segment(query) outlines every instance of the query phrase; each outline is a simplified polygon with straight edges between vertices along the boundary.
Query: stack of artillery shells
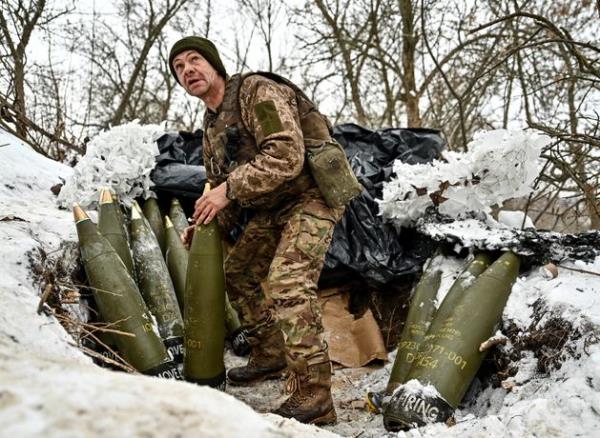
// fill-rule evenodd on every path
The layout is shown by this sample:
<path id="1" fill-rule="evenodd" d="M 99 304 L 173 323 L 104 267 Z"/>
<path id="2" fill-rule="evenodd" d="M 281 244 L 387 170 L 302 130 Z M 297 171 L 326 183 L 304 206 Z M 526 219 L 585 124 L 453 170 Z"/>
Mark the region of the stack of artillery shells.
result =
<path id="1" fill-rule="evenodd" d="M 404 378 L 404 383 L 397 388 L 384 409 L 384 425 L 387 430 L 394 431 L 447 420 L 458 406 L 480 366 L 486 353 L 478 347 L 492 336 L 501 320 L 503 310 L 519 271 L 520 258 L 512 252 L 506 252 L 492 264 L 489 255 L 479 254 L 466 270 L 454 283 L 432 320 L 426 335 L 421 341 L 408 373 Z"/>
<path id="2" fill-rule="evenodd" d="M 104 320 L 114 329 L 129 334 L 114 336 L 115 342 L 122 357 L 136 369 L 145 374 L 165 376 L 172 372 L 173 366 L 165 347 L 153 326 L 152 318 L 135 283 L 124 264 L 108 240 L 99 233 L 96 226 L 79 206 L 75 205 L 73 209 L 81 250 L 83 264 L 96 302 Z"/>
<path id="3" fill-rule="evenodd" d="M 169 351 L 177 362 L 181 362 L 183 355 L 183 322 L 174 287 L 159 244 L 154 233 L 145 219 L 135 201 L 131 213 L 131 244 L 139 288 L 151 312 L 156 319 L 159 333 Z"/>
<path id="4" fill-rule="evenodd" d="M 106 343 L 114 342 L 119 353 L 129 364 L 142 373 L 167 377 L 182 378 L 184 360 L 186 378 L 194 382 L 218 387 L 224 385 L 225 371 L 223 359 L 225 328 L 231 333 L 240 329 L 239 317 L 229 303 L 225 291 L 221 240 L 216 221 L 209 225 L 197 226 L 190 253 L 183 244 L 179 235 L 189 224 L 177 199 L 172 200 L 169 216 L 164 216 L 164 224 L 156 199 L 149 199 L 144 204 L 145 215 L 136 203 L 132 205 L 130 218 L 126 218 L 117 197 L 105 188 L 100 195 L 98 229 L 80 207 L 74 208 L 84 264 L 103 320 L 120 333 L 106 336 Z M 184 350 L 184 312 L 185 316 L 186 347 Z"/>

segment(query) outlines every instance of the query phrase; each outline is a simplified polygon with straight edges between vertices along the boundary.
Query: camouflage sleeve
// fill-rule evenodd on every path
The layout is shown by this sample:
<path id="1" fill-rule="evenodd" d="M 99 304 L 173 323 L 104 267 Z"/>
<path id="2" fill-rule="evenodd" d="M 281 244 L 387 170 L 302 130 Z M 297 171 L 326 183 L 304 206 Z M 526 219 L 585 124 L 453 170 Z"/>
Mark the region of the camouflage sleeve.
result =
<path id="1" fill-rule="evenodd" d="M 295 94 L 290 88 L 258 75 L 252 75 L 243 82 L 240 92 L 241 117 L 250 134 L 254 136 L 259 152 L 251 161 L 235 169 L 227 179 L 228 195 L 241 201 L 246 201 L 276 190 L 281 184 L 298 176 L 304 166 L 304 143 L 298 113 Z"/>

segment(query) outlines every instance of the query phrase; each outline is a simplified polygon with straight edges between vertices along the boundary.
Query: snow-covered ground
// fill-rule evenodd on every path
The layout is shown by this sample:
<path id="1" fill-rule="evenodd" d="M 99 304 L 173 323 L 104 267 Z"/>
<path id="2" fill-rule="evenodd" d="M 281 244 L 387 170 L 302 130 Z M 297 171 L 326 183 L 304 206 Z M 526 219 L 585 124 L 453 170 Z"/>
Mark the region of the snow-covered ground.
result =
<path id="1" fill-rule="evenodd" d="M 321 429 L 257 412 L 265 412 L 282 400 L 282 381 L 272 381 L 249 388 L 228 388 L 226 393 L 186 383 L 109 371 L 98 367 L 80 351 L 56 319 L 37 312 L 40 296 L 39 286 L 34 283 L 28 254 L 41 248 L 50 255 L 63 242 L 76 241 L 75 229 L 70 211 L 58 209 L 50 187 L 71 174 L 72 169 L 44 158 L 10 136 L 0 131 L 0 284 L 0 436 L 7 436 L 299 436 L 334 436 L 332 432 L 347 436 L 387 436 L 381 417 L 367 413 L 363 407 L 366 391 L 382 389 L 386 384 L 391 366 L 335 370 L 333 391 L 339 418 L 338 424 Z M 525 347 L 523 343 L 501 347 L 498 352 L 514 356 L 511 366 L 517 373 L 507 374 L 499 387 L 480 389 L 456 413 L 457 424 L 453 427 L 437 424 L 399 434 L 408 437 L 596 436 L 600 425 L 600 258 L 591 264 L 575 262 L 561 265 L 556 279 L 535 268 L 518 278 L 504 313 L 505 328 L 511 330 L 511 340 L 524 339 L 535 330 L 543 331 L 553 321 L 568 321 L 570 328 L 559 350 L 546 352 L 562 356 L 555 361 L 561 367 L 548 366 L 541 373 L 539 360 L 553 360 Z M 461 268 L 463 262 L 450 258 L 444 266 L 441 297 Z M 243 363 L 243 359 L 227 354 L 227 366 Z"/>
<path id="2" fill-rule="evenodd" d="M 36 312 L 40 299 L 38 286 L 33 283 L 27 254 L 41 247 L 47 253 L 55 251 L 62 242 L 77 240 L 71 212 L 57 209 L 50 187 L 73 172 L 70 168 L 42 157 L 12 137 L 0 131 L 0 236 L 2 243 L 0 247 L 0 406 L 0 436 L 24 437 L 35 436 L 137 436 L 278 437 L 335 436 L 329 432 L 278 417 L 261 415 L 230 395 L 208 388 L 187 383 L 114 372 L 98 367 L 75 346 L 73 341 L 56 319 Z"/>

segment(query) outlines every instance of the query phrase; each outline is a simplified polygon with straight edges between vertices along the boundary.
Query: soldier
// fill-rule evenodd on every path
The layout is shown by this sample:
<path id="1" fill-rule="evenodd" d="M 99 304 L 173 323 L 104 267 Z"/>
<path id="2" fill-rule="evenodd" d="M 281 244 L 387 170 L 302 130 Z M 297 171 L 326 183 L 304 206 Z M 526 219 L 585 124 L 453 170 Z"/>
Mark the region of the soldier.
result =
<path id="1" fill-rule="evenodd" d="M 216 217 L 225 231 L 233 224 L 241 208 L 251 208 L 255 214 L 229 253 L 224 263 L 228 293 L 242 316 L 243 326 L 253 327 L 250 341 L 252 349 L 247 365 L 229 370 L 228 379 L 231 384 L 248 384 L 281 375 L 288 368 L 286 387 L 289 397 L 274 413 L 307 423 L 322 424 L 337 421 L 331 394 L 331 365 L 323 335 L 321 311 L 317 302 L 317 283 L 332 236 L 334 226 L 342 216 L 343 207 L 332 208 L 327 205 L 313 178 L 305 161 L 305 147 L 315 146 L 331 140 L 329 122 L 294 84 L 276 75 L 267 73 L 228 76 L 215 45 L 207 39 L 192 36 L 181 39 L 171 49 L 169 63 L 172 73 L 188 94 L 199 98 L 205 103 L 203 154 L 208 180 L 214 188 L 196 201 L 193 217 L 196 223 L 208 223 Z M 181 234 L 185 242 L 190 243 L 193 226 Z"/>

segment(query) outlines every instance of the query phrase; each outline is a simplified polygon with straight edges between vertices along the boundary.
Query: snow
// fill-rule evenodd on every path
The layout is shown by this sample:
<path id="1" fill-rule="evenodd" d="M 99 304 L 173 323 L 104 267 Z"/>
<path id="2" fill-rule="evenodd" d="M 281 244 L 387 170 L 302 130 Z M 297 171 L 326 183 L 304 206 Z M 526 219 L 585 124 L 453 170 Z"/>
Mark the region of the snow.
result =
<path id="1" fill-rule="evenodd" d="M 430 385 L 424 385 L 416 379 L 412 379 L 407 382 L 403 385 L 402 384 L 402 389 L 408 393 L 421 394 L 426 397 L 434 398 L 436 397 L 440 397 L 438 390 L 434 386 Z M 395 393 L 400 389 L 396 388 Z"/>
<path id="2" fill-rule="evenodd" d="M 466 214 L 474 212 L 488 213 L 492 205 L 501 204 L 503 200 L 528 194 L 539 172 L 539 158 L 542 148 L 549 143 L 550 138 L 525 131 L 492 130 L 479 132 L 468 146 L 468 153 L 451 152 L 444 153 L 444 161 L 438 160 L 431 163 L 411 165 L 397 160 L 393 166 L 394 177 L 384 184 L 383 199 L 379 201 L 380 211 L 385 218 L 392 219 L 397 226 L 408 226 L 423 215 L 427 207 L 438 204 L 440 213 L 456 218 L 462 218 Z"/>
<path id="3" fill-rule="evenodd" d="M 525 215 L 524 212 L 516 211 L 507 211 L 503 210 L 498 213 L 498 222 L 511 228 L 521 229 L 522 228 L 535 228 L 534 224 L 530 217 Z"/>
<path id="4" fill-rule="evenodd" d="M 59 178 L 68 178 L 73 171 L 68 167 L 44 158 L 10 135 L 0 132 L 0 150 L 0 234 L 3 244 L 0 248 L 0 256 L 3 262 L 0 268 L 0 426 L 3 436 L 31 437 L 36 436 L 140 436 L 275 437 L 338 436 L 327 431 L 276 416 L 261 415 L 230 395 L 216 390 L 187 383 L 109 371 L 98 367 L 74 345 L 74 341 L 54 318 L 36 312 L 40 298 L 38 285 L 33 284 L 27 253 L 42 248 L 48 253 L 56 250 L 62 241 L 76 241 L 76 234 L 71 212 L 57 209 L 50 187 L 59 182 Z"/>
<path id="5" fill-rule="evenodd" d="M 419 230 L 435 239 L 441 239 L 447 236 L 456 236 L 463 246 L 468 247 L 476 247 L 485 248 L 489 246 L 494 247 L 502 246 L 505 242 L 516 241 L 515 231 L 495 222 L 489 217 L 484 221 L 473 219 L 467 219 L 459 220 L 449 223 L 419 223 Z"/>
<path id="6" fill-rule="evenodd" d="M 70 175 L 71 171 L 68 167 L 47 159 L 36 153 L 32 149 L 0 130 L 0 145 L 8 144 L 0 148 L 0 174 L 2 178 L 0 185 L 0 219 L 11 215 L 24 220 L 0 221 L 0 235 L 3 243 L 0 247 L 1 272 L 0 293 L 2 304 L 0 308 L 0 341 L 10 340 L 18 346 L 57 357 L 68 357 L 83 360 L 84 356 L 78 350 L 68 347 L 68 343 L 72 341 L 60 326 L 45 316 L 35 313 L 39 299 L 31 283 L 28 262 L 26 254 L 42 245 L 47 248 L 57 247 L 62 239 L 75 240 L 75 232 L 70 214 L 58 210 L 52 205 L 50 187 Z M 15 317 L 27 308 L 26 317 Z M 48 201 L 38 202 L 46 197 Z"/>
<path id="7" fill-rule="evenodd" d="M 458 424 L 451 428 L 439 424 L 398 435 L 408 437 L 463 436 L 483 436 L 487 432 L 492 432 L 494 436 L 592 436 L 600 423 L 600 397 L 598 382 L 600 367 L 600 347 L 596 345 L 589 350 L 591 354 L 582 360 L 570 359 L 563 364 L 560 370 L 552 372 L 549 377 L 541 378 L 535 373 L 535 359 L 530 355 L 524 357 L 520 362 L 520 372 L 513 379 L 517 385 L 508 393 L 503 389 L 487 390 L 479 398 L 478 403 L 487 405 L 482 417 L 468 416 L 457 418 Z"/>
<path id="8" fill-rule="evenodd" d="M 547 304 L 551 306 L 557 315 L 573 323 L 575 328 L 585 328 L 586 323 L 600 326 L 600 256 L 592 263 L 587 264 L 580 261 L 572 262 L 566 262 L 558 266 L 558 274 L 556 278 L 549 278 L 540 271 L 534 272 L 524 278 L 519 278 L 514 286 L 505 310 L 505 318 L 513 319 L 521 326 L 527 326 L 531 321 L 530 308 L 522 306 L 524 302 L 530 306 L 539 299 L 543 299 Z M 590 272 L 586 273 L 569 270 L 569 268 Z"/>
<path id="9" fill-rule="evenodd" d="M 73 170 L 73 174 L 62 189 L 59 198 L 60 205 L 66 208 L 77 202 L 84 208 L 97 205 L 99 187 L 110 187 L 118 194 L 123 202 L 128 206 L 137 196 L 146 199 L 152 195 L 150 188 L 153 184 L 149 176 L 155 165 L 155 158 L 159 153 L 158 147 L 155 140 L 164 134 L 164 128 L 158 125 L 141 125 L 136 121 L 114 127 L 97 135 L 88 143 L 86 153 Z"/>
<path id="10" fill-rule="evenodd" d="M 439 256 L 432 260 L 430 269 L 439 269 L 441 272 L 441 279 L 436 298 L 436 307 L 439 307 L 454 282 L 460 274 L 466 267 L 468 262 L 454 257 L 446 256 L 443 257 Z"/>
<path id="11" fill-rule="evenodd" d="M 533 323 L 541 326 L 550 318 L 559 317 L 569 321 L 582 336 L 567 340 L 572 353 L 567 355 L 561 367 L 543 374 L 538 371 L 538 360 L 532 351 L 522 351 L 513 364 L 519 371 L 512 377 L 507 377 L 498 388 L 486 387 L 456 411 L 456 425 L 434 424 L 392 436 L 385 431 L 381 417 L 367 413 L 360 405 L 367 391 L 385 388 L 396 352 L 391 352 L 386 366 L 335 370 L 333 393 L 339 420 L 337 424 L 320 429 L 264 413 L 283 399 L 282 380 L 265 382 L 252 387 L 228 388 L 226 393 L 187 383 L 109 371 L 98 367 L 73 344 L 73 340 L 53 317 L 37 313 L 39 289 L 31 277 L 28 253 L 42 248 L 50 255 L 63 242 L 75 242 L 76 234 L 71 212 L 57 208 L 50 186 L 77 173 L 71 168 L 44 158 L 25 145 L 0 130 L 0 151 L 0 236 L 2 240 L 0 274 L 0 429 L 5 436 L 155 436 L 319 436 L 328 437 L 338 433 L 349 436 L 460 437 L 593 436 L 600 427 L 600 275 L 600 257 L 589 263 L 566 261 L 559 264 L 556 278 L 545 276 L 536 265 L 517 280 L 504 312 L 504 323 L 513 322 L 524 334 Z M 442 285 L 437 297 L 438 303 L 469 260 L 449 257 L 436 261 L 442 270 Z M 484 238 L 485 230 L 473 224 L 461 230 L 466 238 Z M 246 361 L 228 354 L 226 360 L 228 366 Z M 515 236 L 508 225 L 504 226 L 508 236 Z M 510 351 L 515 347 L 509 344 L 498 348 Z M 542 308 L 541 319 L 535 312 Z"/>

